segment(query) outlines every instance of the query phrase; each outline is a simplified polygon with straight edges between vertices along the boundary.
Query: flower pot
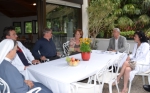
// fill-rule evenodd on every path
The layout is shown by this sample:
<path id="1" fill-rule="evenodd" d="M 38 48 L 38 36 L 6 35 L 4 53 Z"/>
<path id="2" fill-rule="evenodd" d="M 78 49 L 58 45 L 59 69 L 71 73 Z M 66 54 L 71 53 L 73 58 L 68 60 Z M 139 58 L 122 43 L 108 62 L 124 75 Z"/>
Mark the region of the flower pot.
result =
<path id="1" fill-rule="evenodd" d="M 82 60 L 84 61 L 88 61 L 90 58 L 91 52 L 81 52 Z"/>

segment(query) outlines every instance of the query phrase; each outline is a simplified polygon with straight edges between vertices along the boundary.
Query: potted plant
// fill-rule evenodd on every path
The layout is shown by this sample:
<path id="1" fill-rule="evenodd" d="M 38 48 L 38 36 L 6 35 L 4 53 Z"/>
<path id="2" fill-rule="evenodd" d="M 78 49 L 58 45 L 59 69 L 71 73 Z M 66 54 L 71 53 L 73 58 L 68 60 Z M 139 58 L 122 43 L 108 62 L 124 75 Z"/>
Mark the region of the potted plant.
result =
<path id="1" fill-rule="evenodd" d="M 91 40 L 88 38 L 81 38 L 80 41 L 80 49 L 82 58 L 84 61 L 88 61 L 90 59 L 91 51 Z"/>

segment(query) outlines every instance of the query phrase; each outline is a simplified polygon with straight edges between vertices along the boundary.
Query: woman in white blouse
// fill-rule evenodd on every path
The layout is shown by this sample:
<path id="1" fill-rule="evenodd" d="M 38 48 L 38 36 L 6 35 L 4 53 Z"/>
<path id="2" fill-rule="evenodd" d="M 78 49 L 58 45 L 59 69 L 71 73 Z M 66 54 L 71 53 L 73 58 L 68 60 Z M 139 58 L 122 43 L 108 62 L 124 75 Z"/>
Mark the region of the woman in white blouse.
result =
<path id="1" fill-rule="evenodd" d="M 128 89 L 127 86 L 129 78 L 130 80 L 134 80 L 133 79 L 135 75 L 135 74 L 139 73 L 144 72 L 149 69 L 149 66 L 146 65 L 149 65 L 150 61 L 149 52 L 149 44 L 146 42 L 148 42 L 146 37 L 144 33 L 140 31 L 139 32 L 135 32 L 134 36 L 134 40 L 136 43 L 133 50 L 132 54 L 128 56 L 127 60 L 125 61 L 123 65 L 120 73 L 117 79 L 118 82 L 118 84 L 120 79 L 123 75 L 124 77 L 124 86 L 121 92 L 122 93 L 127 93 Z"/>

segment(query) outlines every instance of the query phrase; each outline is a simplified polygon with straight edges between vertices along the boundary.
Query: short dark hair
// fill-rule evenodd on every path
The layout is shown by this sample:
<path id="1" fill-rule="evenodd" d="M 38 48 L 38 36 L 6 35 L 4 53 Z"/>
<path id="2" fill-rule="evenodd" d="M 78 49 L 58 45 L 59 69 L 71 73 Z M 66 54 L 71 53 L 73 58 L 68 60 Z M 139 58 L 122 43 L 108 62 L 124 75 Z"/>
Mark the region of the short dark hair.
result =
<path id="1" fill-rule="evenodd" d="M 45 28 L 43 31 L 43 35 L 44 34 L 48 32 L 53 30 L 49 28 Z"/>
<path id="2" fill-rule="evenodd" d="M 5 39 L 7 35 L 10 35 L 10 31 L 11 31 L 16 29 L 12 26 L 8 27 L 5 27 L 3 31 L 3 34 L 2 39 Z"/>
<path id="3" fill-rule="evenodd" d="M 148 43 L 147 37 L 145 35 L 143 31 L 137 31 L 133 34 L 135 35 L 139 35 L 137 36 L 141 39 L 140 40 L 141 43 L 146 42 Z"/>

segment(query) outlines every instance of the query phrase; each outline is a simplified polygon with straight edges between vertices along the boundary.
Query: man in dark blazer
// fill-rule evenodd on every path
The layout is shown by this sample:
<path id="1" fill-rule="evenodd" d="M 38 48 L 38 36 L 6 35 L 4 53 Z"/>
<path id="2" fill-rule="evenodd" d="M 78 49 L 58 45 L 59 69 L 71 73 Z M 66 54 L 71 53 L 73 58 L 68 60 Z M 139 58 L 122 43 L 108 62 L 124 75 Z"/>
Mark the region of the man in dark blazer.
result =
<path id="1" fill-rule="evenodd" d="M 120 29 L 118 28 L 114 28 L 113 31 L 113 37 L 110 39 L 108 48 L 107 49 L 108 51 L 112 51 L 117 52 L 117 51 L 122 52 L 126 51 L 127 47 L 126 48 L 127 44 L 127 41 L 125 37 L 120 35 Z"/>

